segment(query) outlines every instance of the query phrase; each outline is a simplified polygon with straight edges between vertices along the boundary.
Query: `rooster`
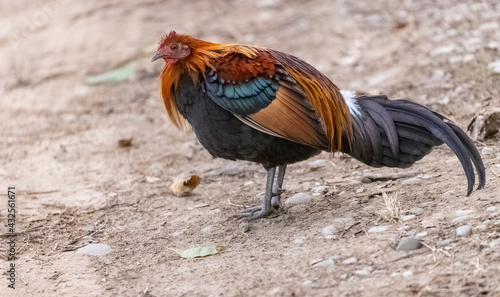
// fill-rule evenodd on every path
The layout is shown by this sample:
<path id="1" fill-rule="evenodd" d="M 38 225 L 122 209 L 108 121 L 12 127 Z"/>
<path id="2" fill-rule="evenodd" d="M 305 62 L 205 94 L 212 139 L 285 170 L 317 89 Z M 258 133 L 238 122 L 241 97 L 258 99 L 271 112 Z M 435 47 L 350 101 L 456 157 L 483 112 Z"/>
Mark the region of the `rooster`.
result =
<path id="1" fill-rule="evenodd" d="M 285 173 L 287 165 L 307 159 L 324 151 L 345 153 L 372 167 L 388 167 L 407 168 L 431 152 L 433 147 L 446 143 L 458 158 L 465 172 L 468 184 L 467 196 L 471 195 L 475 182 L 474 166 L 477 170 L 479 189 L 485 187 L 485 169 L 481 158 L 474 144 L 460 128 L 449 122 L 447 118 L 419 104 L 405 100 L 390 100 L 385 96 L 355 96 L 354 92 L 341 90 L 324 75 L 312 66 L 299 58 L 276 50 L 255 46 L 235 44 L 218 44 L 200 40 L 173 31 L 160 39 L 158 49 L 152 60 L 164 59 L 166 63 L 161 74 L 161 92 L 168 115 L 175 126 L 181 130 L 190 124 L 202 146 L 215 157 L 233 160 L 245 160 L 262 164 L 267 172 L 266 192 L 262 205 L 242 210 L 240 216 L 256 220 L 284 210 L 280 201 Z"/>

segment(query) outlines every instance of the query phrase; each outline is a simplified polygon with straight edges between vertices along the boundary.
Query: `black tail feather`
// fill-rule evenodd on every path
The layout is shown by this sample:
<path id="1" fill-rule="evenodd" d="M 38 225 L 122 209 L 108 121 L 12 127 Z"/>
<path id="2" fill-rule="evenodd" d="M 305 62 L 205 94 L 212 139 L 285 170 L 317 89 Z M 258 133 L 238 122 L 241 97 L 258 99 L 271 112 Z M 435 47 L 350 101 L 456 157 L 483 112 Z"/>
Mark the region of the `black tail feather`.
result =
<path id="1" fill-rule="evenodd" d="M 474 166 L 477 172 L 479 183 L 478 189 L 485 187 L 485 169 L 478 151 L 466 134 L 458 127 L 448 122 L 444 116 L 434 112 L 423 106 L 406 100 L 388 100 L 386 96 L 357 97 L 357 102 L 361 109 L 361 116 L 354 116 L 354 142 L 352 146 L 343 146 L 341 150 L 370 166 L 379 167 L 384 166 L 406 168 L 411 166 L 416 162 L 431 152 L 433 147 L 446 143 L 456 155 L 464 168 L 468 183 L 467 197 L 471 194 L 475 183 Z"/>

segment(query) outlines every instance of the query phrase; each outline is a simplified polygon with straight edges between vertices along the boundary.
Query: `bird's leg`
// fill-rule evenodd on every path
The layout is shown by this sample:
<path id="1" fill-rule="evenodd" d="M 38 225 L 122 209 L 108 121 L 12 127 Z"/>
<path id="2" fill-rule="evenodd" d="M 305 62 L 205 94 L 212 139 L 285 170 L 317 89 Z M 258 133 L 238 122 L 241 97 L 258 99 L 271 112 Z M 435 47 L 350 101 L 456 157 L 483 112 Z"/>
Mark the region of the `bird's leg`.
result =
<path id="1" fill-rule="evenodd" d="M 276 181 L 273 192 L 273 196 L 271 202 L 272 207 L 276 209 L 278 211 L 283 211 L 284 209 L 281 203 L 281 195 L 284 191 L 282 188 L 283 183 L 285 175 L 286 167 L 286 165 L 280 165 L 278 168 L 278 173 Z"/>
<path id="2" fill-rule="evenodd" d="M 273 186 L 276 169 L 275 166 L 271 168 L 266 168 L 267 174 L 266 188 L 264 200 L 262 206 L 251 207 L 240 212 L 239 217 L 246 217 L 251 220 L 258 219 L 266 217 L 276 211 L 271 204 L 273 196 Z"/>

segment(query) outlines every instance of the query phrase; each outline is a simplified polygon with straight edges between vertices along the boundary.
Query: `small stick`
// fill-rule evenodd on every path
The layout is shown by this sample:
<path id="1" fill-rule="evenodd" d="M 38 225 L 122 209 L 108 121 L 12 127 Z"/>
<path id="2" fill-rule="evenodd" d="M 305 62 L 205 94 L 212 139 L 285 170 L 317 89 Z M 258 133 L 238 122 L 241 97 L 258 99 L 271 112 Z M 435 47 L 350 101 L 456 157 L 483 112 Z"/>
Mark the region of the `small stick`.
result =
<path id="1" fill-rule="evenodd" d="M 363 178 L 362 176 L 361 182 L 366 183 L 368 183 L 376 181 L 382 181 L 399 179 L 404 178 L 408 178 L 416 176 L 422 173 L 422 172 L 417 170 L 415 171 L 402 172 L 386 173 L 388 174 L 380 173 L 371 173 L 369 172 L 363 173 Z"/>

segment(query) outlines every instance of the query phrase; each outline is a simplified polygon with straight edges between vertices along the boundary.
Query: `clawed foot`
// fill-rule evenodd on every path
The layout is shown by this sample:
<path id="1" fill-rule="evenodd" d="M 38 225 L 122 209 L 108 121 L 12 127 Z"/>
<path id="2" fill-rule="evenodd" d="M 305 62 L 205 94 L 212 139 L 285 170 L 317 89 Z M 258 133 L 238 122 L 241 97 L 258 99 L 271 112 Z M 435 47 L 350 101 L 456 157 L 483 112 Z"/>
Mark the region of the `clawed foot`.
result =
<path id="1" fill-rule="evenodd" d="M 284 209 L 280 201 L 281 199 L 281 195 L 284 191 L 282 188 L 284 176 L 285 175 L 286 165 L 280 165 L 279 168 L 278 177 L 275 186 L 273 190 L 274 176 L 276 171 L 276 167 L 266 168 L 267 173 L 266 190 L 263 202 L 261 206 L 256 206 L 245 209 L 240 212 L 237 216 L 239 218 L 246 218 L 249 220 L 254 220 L 263 218 L 268 217 L 272 215 L 276 215 L 284 211 Z"/>
<path id="2" fill-rule="evenodd" d="M 245 218 L 249 220 L 254 220 L 263 218 L 268 217 L 274 215 L 278 215 L 282 212 L 284 212 L 284 209 L 280 201 L 280 196 L 285 190 L 281 190 L 274 193 L 271 202 L 271 207 L 267 207 L 267 209 L 261 205 L 251 207 L 241 210 L 236 216 L 239 218 Z"/>

